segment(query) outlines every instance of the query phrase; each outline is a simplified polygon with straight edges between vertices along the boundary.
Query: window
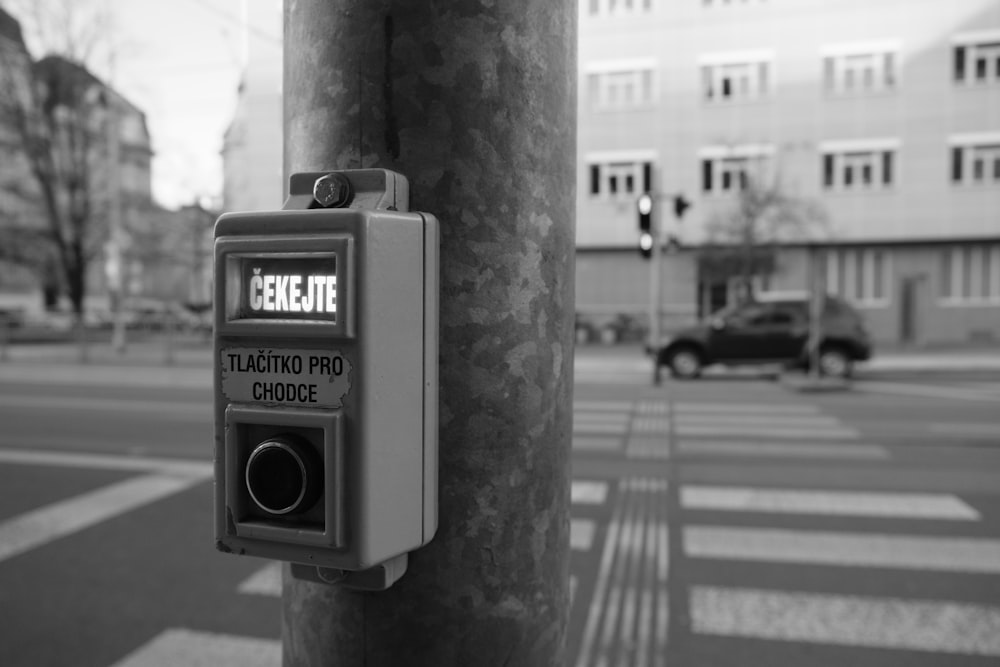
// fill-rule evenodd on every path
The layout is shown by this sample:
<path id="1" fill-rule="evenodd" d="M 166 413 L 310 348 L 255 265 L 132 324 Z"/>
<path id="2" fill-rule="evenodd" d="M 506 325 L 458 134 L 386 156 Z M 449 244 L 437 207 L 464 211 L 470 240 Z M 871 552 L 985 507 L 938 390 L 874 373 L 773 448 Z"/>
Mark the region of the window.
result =
<path id="1" fill-rule="evenodd" d="M 855 249 L 829 249 L 826 262 L 827 276 L 827 292 L 860 306 L 886 306 L 889 301 L 889 255 L 885 250 L 871 248 Z"/>
<path id="2" fill-rule="evenodd" d="M 589 15 L 594 16 L 609 16 L 643 14 L 651 12 L 652 8 L 653 0 L 588 0 Z"/>
<path id="3" fill-rule="evenodd" d="M 867 191 L 882 190 L 892 187 L 895 181 L 895 165 L 899 142 L 895 140 L 823 141 L 820 146 L 823 187 L 828 190 L 843 191 Z"/>
<path id="4" fill-rule="evenodd" d="M 969 85 L 1000 84 L 1000 30 L 988 30 L 960 34 L 953 37 L 953 78 L 956 83 Z"/>
<path id="5" fill-rule="evenodd" d="M 657 64 L 655 60 L 634 60 L 591 64 L 587 69 L 587 82 L 590 110 L 597 111 L 619 110 L 649 107 L 654 103 L 655 97 L 654 83 Z"/>
<path id="6" fill-rule="evenodd" d="M 891 90 L 896 87 L 898 79 L 897 69 L 899 46 L 893 42 L 851 44 L 830 46 L 823 49 L 824 87 L 828 93 L 842 95 L 861 94 Z"/>
<path id="7" fill-rule="evenodd" d="M 653 190 L 652 176 L 654 156 L 649 152 L 639 152 L 635 153 L 595 153 L 586 157 L 589 167 L 589 193 L 592 199 L 614 199 L 634 200 L 643 192 Z"/>
<path id="8" fill-rule="evenodd" d="M 709 194 L 723 194 L 745 189 L 752 178 L 759 176 L 767 169 L 774 150 L 770 145 L 741 145 L 732 147 L 717 146 L 704 148 L 699 151 L 702 175 L 702 192 Z"/>
<path id="9" fill-rule="evenodd" d="M 944 304 L 972 304 L 981 303 L 1000 304 L 1000 244 L 983 244 L 956 246 L 943 248 L 940 255 L 939 296 Z"/>
<path id="10" fill-rule="evenodd" d="M 966 185 L 1000 185 L 1000 133 L 982 133 L 951 136 L 949 141 L 951 154 L 951 179 L 953 184 Z"/>
<path id="11" fill-rule="evenodd" d="M 758 99 L 769 95 L 773 82 L 773 53 L 768 51 L 705 55 L 698 59 L 702 75 L 702 94 L 706 102 L 721 103 L 732 101 L 744 101 Z"/>

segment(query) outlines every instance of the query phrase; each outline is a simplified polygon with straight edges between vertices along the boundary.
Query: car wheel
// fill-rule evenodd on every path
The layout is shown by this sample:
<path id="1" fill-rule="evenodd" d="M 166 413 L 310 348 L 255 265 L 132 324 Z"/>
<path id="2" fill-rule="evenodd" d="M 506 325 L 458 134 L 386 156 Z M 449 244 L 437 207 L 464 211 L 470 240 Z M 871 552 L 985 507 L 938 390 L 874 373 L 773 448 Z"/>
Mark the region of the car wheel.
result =
<path id="1" fill-rule="evenodd" d="M 700 375 L 702 367 L 702 361 L 700 356 L 695 349 L 688 347 L 675 349 L 668 357 L 667 362 L 673 377 L 688 379 L 696 378 Z"/>
<path id="2" fill-rule="evenodd" d="M 850 377 L 852 370 L 852 362 L 844 350 L 838 347 L 828 347 L 821 350 L 818 362 L 820 374 L 827 376 L 845 378 Z"/>

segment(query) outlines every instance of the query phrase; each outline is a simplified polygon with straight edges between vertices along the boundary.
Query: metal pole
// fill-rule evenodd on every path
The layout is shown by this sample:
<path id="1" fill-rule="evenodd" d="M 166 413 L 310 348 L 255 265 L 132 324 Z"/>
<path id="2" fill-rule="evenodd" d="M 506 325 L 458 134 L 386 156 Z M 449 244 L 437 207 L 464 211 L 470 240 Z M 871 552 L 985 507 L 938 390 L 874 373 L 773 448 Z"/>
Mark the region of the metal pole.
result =
<path id="1" fill-rule="evenodd" d="M 570 448 L 573 386 L 576 55 L 576 2 L 569 0 L 442 1 L 430 3 L 399 0 L 300 0 L 285 4 L 285 172 L 383 166 L 408 176 L 412 210 L 432 212 L 441 222 L 439 530 L 431 544 L 411 554 L 407 573 L 386 592 L 360 593 L 291 578 L 286 568 L 283 589 L 283 653 L 284 665 L 508 665 L 549 667 L 564 664 L 568 608 Z"/>
<path id="2" fill-rule="evenodd" d="M 649 347 L 652 353 L 653 367 L 653 385 L 661 385 L 662 378 L 658 355 L 658 350 L 661 338 L 661 332 L 662 250 L 662 234 L 661 213 L 659 209 L 659 199 L 654 195 L 654 203 L 650 218 L 651 234 L 653 241 L 651 252 L 649 277 L 650 283 L 650 302 L 649 306 L 650 328 L 650 343 Z"/>

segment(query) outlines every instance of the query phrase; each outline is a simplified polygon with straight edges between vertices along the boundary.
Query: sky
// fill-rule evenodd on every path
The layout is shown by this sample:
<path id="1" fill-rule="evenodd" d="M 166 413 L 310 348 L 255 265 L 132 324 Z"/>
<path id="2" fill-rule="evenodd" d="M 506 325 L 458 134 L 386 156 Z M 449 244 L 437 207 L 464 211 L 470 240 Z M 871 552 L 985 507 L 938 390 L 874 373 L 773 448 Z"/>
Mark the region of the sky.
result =
<path id="1" fill-rule="evenodd" d="M 156 203 L 171 209 L 197 202 L 217 204 L 210 199 L 222 194 L 222 139 L 235 111 L 238 88 L 246 57 L 247 35 L 253 38 L 255 57 L 266 56 L 269 49 L 278 57 L 281 51 L 280 0 L 74 0 L 33 0 L 32 5 L 88 4 L 110 15 L 110 48 L 88 60 L 89 68 L 145 113 L 154 153 L 152 166 L 153 196 Z M 25 25 L 28 40 L 30 17 L 23 16 L 16 1 L 3 5 Z M 37 58 L 40 46 L 28 43 Z M 278 20 L 261 21 L 262 14 Z"/>

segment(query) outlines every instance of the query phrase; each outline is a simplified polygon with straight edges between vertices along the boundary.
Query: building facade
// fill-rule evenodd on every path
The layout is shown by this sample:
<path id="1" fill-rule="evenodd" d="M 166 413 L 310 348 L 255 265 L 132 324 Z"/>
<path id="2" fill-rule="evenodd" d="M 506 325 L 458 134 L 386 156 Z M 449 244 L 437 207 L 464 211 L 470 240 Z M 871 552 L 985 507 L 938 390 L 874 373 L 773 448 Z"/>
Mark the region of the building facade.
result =
<path id="1" fill-rule="evenodd" d="M 244 2 L 244 40 L 243 71 L 233 118 L 223 138 L 223 211 L 273 210 L 280 208 L 287 193 L 287 185 L 283 177 L 282 74 L 283 55 L 281 41 L 270 36 L 280 36 L 282 32 L 282 5 L 280 1 L 258 2 Z"/>
<path id="2" fill-rule="evenodd" d="M 668 328 L 723 304 L 732 291 L 731 279 L 706 272 L 702 257 L 712 223 L 729 216 L 749 179 L 767 179 L 789 199 L 810 204 L 823 215 L 792 234 L 776 235 L 777 257 L 767 274 L 754 277 L 759 293 L 805 292 L 813 266 L 824 276 L 828 291 L 846 298 L 863 312 L 878 342 L 924 344 L 1000 341 L 1000 3 L 996 0 L 921 0 L 875 3 L 858 0 L 582 0 L 580 6 L 577 240 L 577 307 L 581 319 L 604 324 L 623 317 L 644 318 L 649 311 L 650 264 L 639 255 L 636 199 L 644 190 L 654 193 L 663 237 L 677 240 L 679 249 L 665 256 L 661 280 L 664 325 Z M 679 195 L 693 205 L 678 219 L 670 203 Z"/>
<path id="3" fill-rule="evenodd" d="M 38 160 L 63 177 L 53 190 L 53 198 L 60 211 L 63 239 L 78 237 L 88 259 L 84 281 L 87 294 L 106 304 L 111 275 L 125 276 L 132 267 L 133 231 L 155 212 L 151 196 L 151 143 L 144 112 L 72 59 L 51 55 L 35 61 L 28 52 L 17 19 L 0 9 L 0 76 L 7 94 L 0 105 L 0 138 L 6 151 L 0 174 L 0 233 L 6 241 L 0 255 L 0 308 L 32 312 L 67 307 L 68 282 L 60 262 L 55 259 L 52 224 L 46 208 L 43 190 L 25 146 L 49 141 L 52 148 Z M 67 222 L 82 206 L 89 212 L 78 230 Z M 28 127 L 49 127 L 49 131 L 23 130 L 18 118 L 29 118 Z M 80 181 L 72 195 L 66 183 Z M 142 266 L 131 271 L 141 276 Z"/>

